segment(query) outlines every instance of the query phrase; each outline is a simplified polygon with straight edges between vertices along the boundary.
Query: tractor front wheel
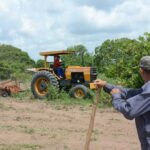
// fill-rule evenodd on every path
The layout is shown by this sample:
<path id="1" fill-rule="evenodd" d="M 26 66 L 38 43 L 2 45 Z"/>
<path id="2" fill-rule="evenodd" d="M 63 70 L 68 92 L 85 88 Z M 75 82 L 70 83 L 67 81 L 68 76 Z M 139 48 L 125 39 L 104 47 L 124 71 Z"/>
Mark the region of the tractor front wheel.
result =
<path id="1" fill-rule="evenodd" d="M 73 87 L 70 91 L 70 96 L 78 99 L 83 99 L 88 97 L 88 90 L 86 86 L 82 85 L 77 85 Z"/>
<path id="2" fill-rule="evenodd" d="M 59 88 L 59 85 L 57 80 L 55 76 L 51 73 L 47 71 L 39 71 L 41 72 L 37 72 L 33 77 L 31 84 L 31 90 L 35 98 L 42 99 L 46 98 L 48 95 L 48 86 L 51 85 L 57 87 L 55 88 Z"/>

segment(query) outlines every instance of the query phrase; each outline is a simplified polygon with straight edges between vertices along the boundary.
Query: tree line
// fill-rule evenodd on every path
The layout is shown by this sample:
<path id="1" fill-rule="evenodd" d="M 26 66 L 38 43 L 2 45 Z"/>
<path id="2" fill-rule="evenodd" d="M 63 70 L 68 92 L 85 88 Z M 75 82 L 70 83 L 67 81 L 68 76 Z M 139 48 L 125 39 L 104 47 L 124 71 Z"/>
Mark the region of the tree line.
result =
<path id="1" fill-rule="evenodd" d="M 141 36 L 140 36 L 136 39 L 123 38 L 108 40 L 104 41 L 103 43 L 96 47 L 94 53 L 89 53 L 85 45 L 75 45 L 67 48 L 67 50 L 72 50 L 76 52 L 72 55 L 66 55 L 61 58 L 65 63 L 65 66 L 75 65 L 84 66 L 95 66 L 100 74 L 102 74 L 108 78 L 111 78 L 117 80 L 119 85 L 120 84 L 127 86 L 137 87 L 142 86 L 143 82 L 140 77 L 139 72 L 139 62 L 141 57 L 146 55 L 150 55 L 150 33 L 145 33 Z M 43 65 L 43 60 L 39 60 L 35 62 L 35 61 L 30 58 L 27 53 L 22 51 L 22 50 L 17 48 L 10 45 L 6 45 L 2 44 L 0 46 L 0 79 L 4 79 L 8 77 L 8 74 L 12 74 L 24 72 L 26 68 L 33 67 L 42 67 Z"/>
<path id="2" fill-rule="evenodd" d="M 29 56 L 27 52 L 23 52 L 22 50 L 11 45 L 1 44 L 0 45 L 0 80 L 11 78 L 18 76 L 24 73 L 26 68 L 35 66 L 35 64 L 34 60 L 32 60 Z"/>
<path id="3" fill-rule="evenodd" d="M 150 55 L 150 33 L 144 33 L 144 35 L 140 36 L 136 39 L 122 38 L 110 40 L 109 39 L 105 41 L 100 45 L 95 48 L 95 52 L 94 54 L 90 54 L 86 48 L 86 47 L 82 45 L 78 45 L 70 47 L 66 50 L 72 50 L 76 51 L 75 55 L 70 57 L 71 56 L 65 56 L 65 60 L 66 60 L 68 64 L 73 65 L 93 66 L 97 67 L 98 72 L 109 78 L 115 79 L 118 83 L 119 84 L 129 87 L 133 87 L 136 88 L 140 87 L 143 83 L 139 73 L 139 62 L 141 58 L 142 57 L 146 55 Z M 81 59 L 84 58 L 84 60 Z"/>

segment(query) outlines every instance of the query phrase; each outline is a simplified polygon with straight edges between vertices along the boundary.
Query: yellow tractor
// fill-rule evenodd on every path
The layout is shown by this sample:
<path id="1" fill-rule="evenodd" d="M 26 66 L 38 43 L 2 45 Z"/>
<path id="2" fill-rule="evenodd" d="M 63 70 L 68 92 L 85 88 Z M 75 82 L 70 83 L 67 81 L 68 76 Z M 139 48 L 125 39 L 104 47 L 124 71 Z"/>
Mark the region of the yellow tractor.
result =
<path id="1" fill-rule="evenodd" d="M 31 89 L 33 94 L 35 98 L 42 99 L 46 97 L 47 97 L 49 91 L 48 89 L 48 85 L 52 85 L 56 87 L 57 88 L 66 90 L 70 91 L 70 95 L 73 97 L 80 99 L 82 98 L 86 98 L 88 95 L 88 88 L 90 88 L 90 83 L 92 83 L 97 77 L 97 72 L 95 67 L 90 67 L 72 66 L 62 67 L 64 74 L 63 78 L 61 78 L 58 76 L 53 63 L 55 62 L 48 62 L 48 57 L 51 56 L 56 57 L 54 56 L 59 56 L 73 54 L 74 52 L 75 51 L 70 51 L 60 50 L 62 51 L 57 51 L 41 52 L 40 55 L 45 57 L 45 67 L 43 68 L 35 68 L 34 70 L 32 69 L 29 71 L 34 71 L 35 73 L 32 80 L 31 85 Z"/>

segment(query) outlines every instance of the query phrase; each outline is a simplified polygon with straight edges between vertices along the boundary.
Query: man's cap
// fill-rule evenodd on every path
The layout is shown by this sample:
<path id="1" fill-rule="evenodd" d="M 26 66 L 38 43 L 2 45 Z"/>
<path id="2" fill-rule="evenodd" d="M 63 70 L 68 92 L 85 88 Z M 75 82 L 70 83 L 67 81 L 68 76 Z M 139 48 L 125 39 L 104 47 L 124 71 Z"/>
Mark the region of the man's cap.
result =
<path id="1" fill-rule="evenodd" d="M 147 70 L 150 70 L 150 56 L 145 56 L 141 58 L 140 63 L 140 67 Z"/>

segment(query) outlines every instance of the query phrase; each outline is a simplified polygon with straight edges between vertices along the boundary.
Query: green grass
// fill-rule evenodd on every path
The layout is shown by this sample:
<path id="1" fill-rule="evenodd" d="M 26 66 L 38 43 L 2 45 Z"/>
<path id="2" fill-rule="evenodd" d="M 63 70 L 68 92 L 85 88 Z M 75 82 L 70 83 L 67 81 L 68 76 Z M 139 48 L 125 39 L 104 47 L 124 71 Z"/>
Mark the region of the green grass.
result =
<path id="1" fill-rule="evenodd" d="M 94 94 L 95 95 L 93 91 L 93 95 L 91 98 L 83 99 L 76 99 L 71 97 L 67 94 L 65 94 L 65 96 L 61 98 L 50 101 L 48 101 L 48 103 L 56 106 L 56 109 L 61 109 L 62 107 L 60 106 L 64 105 L 62 106 L 68 105 L 72 106 L 73 105 L 84 106 L 82 107 L 86 106 L 90 106 L 92 105 L 95 98 Z M 103 91 L 101 91 L 100 98 L 100 102 L 98 107 L 101 108 L 105 108 L 110 107 L 112 106 L 111 101 L 111 97 Z"/>
<path id="2" fill-rule="evenodd" d="M 90 91 L 90 95 L 92 95 L 88 98 L 84 99 L 77 99 L 70 97 L 68 93 L 64 91 L 63 91 L 59 93 L 59 96 L 58 93 L 56 97 L 53 95 L 52 97 L 54 98 L 49 98 L 42 100 L 40 100 L 52 105 L 56 105 L 57 108 L 55 109 L 59 109 L 59 105 L 64 105 L 62 106 L 69 105 L 75 105 L 84 106 L 88 106 L 92 105 L 93 101 L 95 97 L 95 91 Z M 21 92 L 13 95 L 12 97 L 16 99 L 14 100 L 21 101 L 38 101 L 38 99 L 35 99 L 32 95 L 31 91 L 30 90 L 26 90 L 28 91 Z M 102 90 L 100 96 L 100 102 L 99 107 L 102 108 L 110 107 L 111 105 L 111 99 L 109 95 L 107 94 Z M 2 105 L 0 105 L 1 108 L 5 107 Z"/>
<path id="3" fill-rule="evenodd" d="M 43 147 L 39 145 L 29 144 L 14 144 L 12 145 L 0 144 L 0 150 L 38 150 L 42 148 Z"/>
<path id="4" fill-rule="evenodd" d="M 30 128 L 26 126 L 20 126 L 22 132 L 29 134 L 31 134 L 35 133 L 35 130 L 32 128 Z"/>
<path id="5" fill-rule="evenodd" d="M 8 131 L 14 129 L 14 127 L 10 125 L 6 125 L 0 124 L 0 130 L 2 130 L 6 129 Z"/>
<path id="6" fill-rule="evenodd" d="M 24 100 L 25 98 L 32 99 L 32 94 L 30 90 L 26 90 L 26 91 L 19 92 L 15 94 L 12 94 L 12 97 L 18 100 Z"/>

